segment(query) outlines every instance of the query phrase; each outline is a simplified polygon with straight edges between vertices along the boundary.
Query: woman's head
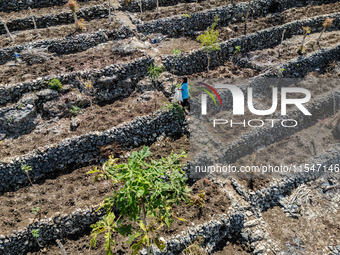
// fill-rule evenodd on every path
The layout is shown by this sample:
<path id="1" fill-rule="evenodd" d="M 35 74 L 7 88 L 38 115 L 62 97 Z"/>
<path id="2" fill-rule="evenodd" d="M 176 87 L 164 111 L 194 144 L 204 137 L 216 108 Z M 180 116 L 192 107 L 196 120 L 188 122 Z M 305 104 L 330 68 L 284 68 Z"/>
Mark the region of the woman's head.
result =
<path id="1" fill-rule="evenodd" d="M 183 83 L 187 83 L 188 81 L 187 77 L 183 77 Z"/>

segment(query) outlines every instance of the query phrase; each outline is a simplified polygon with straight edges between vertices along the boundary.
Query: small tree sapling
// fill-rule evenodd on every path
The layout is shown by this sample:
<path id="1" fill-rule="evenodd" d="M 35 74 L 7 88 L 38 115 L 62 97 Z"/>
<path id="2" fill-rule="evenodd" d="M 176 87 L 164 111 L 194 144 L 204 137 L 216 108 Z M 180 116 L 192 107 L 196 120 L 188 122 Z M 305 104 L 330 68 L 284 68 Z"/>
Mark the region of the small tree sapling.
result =
<path id="1" fill-rule="evenodd" d="M 62 84 L 58 79 L 54 78 L 55 79 L 50 80 L 48 83 L 49 88 L 53 90 L 60 91 L 63 89 L 63 85 Z"/>
<path id="2" fill-rule="evenodd" d="M 251 2 L 253 0 L 249 0 L 248 5 L 248 6 L 245 18 L 244 33 L 246 36 L 247 32 L 247 23 L 249 15 L 250 8 Z"/>
<path id="3" fill-rule="evenodd" d="M 284 38 L 286 30 L 286 28 L 285 28 L 282 33 L 281 40 L 280 44 L 278 46 L 282 45 Z M 281 55 L 280 47 L 278 47 L 278 57 L 282 56 Z"/>
<path id="4" fill-rule="evenodd" d="M 28 179 L 31 185 L 33 186 L 33 184 L 29 176 L 29 171 L 32 171 L 32 167 L 28 165 L 24 164 L 20 166 L 22 167 L 21 168 L 24 172 L 25 173 L 26 173 Z"/>
<path id="5" fill-rule="evenodd" d="M 320 46 L 319 42 L 323 34 L 326 30 L 327 29 L 332 26 L 333 20 L 335 19 L 327 18 L 326 19 L 323 24 L 323 28 L 320 34 L 320 35 L 317 40 L 317 44 L 320 48 Z"/>
<path id="6" fill-rule="evenodd" d="M 0 15 L 0 24 L 1 22 L 4 26 L 7 33 L 7 35 L 10 39 L 12 43 L 14 41 L 14 39 L 9 30 L 6 23 L 4 21 Z"/>
<path id="7" fill-rule="evenodd" d="M 56 241 L 59 247 L 60 248 L 63 255 L 67 255 L 67 254 L 61 242 L 59 242 L 61 241 L 57 239 Z"/>
<path id="8" fill-rule="evenodd" d="M 168 157 L 157 160 L 148 159 L 152 154 L 148 147 L 144 147 L 140 152 L 133 151 L 127 163 L 117 164 L 118 159 L 110 158 L 100 170 L 96 169 L 90 173 L 97 173 L 95 181 L 100 177 L 107 180 L 111 180 L 113 185 L 119 183 L 118 190 L 116 188 L 111 197 L 106 197 L 101 207 L 106 209 L 107 215 L 100 221 L 92 225 L 92 235 L 91 246 L 95 246 L 98 234 L 105 232 L 105 249 L 107 255 L 113 254 L 114 241 L 111 233 L 116 232 L 124 236 L 129 236 L 129 242 L 133 251 L 132 254 L 139 254 L 143 248 L 147 249 L 148 254 L 154 254 L 153 243 L 162 251 L 165 247 L 165 243 L 159 236 L 158 230 L 165 225 L 169 227 L 174 219 L 185 220 L 177 217 L 173 209 L 173 205 L 178 205 L 180 201 L 188 202 L 190 188 L 185 183 L 186 179 L 185 174 L 181 169 L 180 159 L 187 156 L 183 151 L 180 155 L 172 154 Z M 120 215 L 116 221 L 116 216 L 112 210 L 115 206 Z"/>
<path id="9" fill-rule="evenodd" d="M 77 12 L 79 8 L 78 4 L 76 0 L 69 0 L 67 4 L 65 4 L 69 7 L 73 14 L 75 22 L 76 30 L 79 30 L 79 25 L 77 16 L 76 12 Z"/>
<path id="10" fill-rule="evenodd" d="M 148 71 L 148 76 L 153 80 L 157 79 L 164 70 L 164 66 L 159 66 L 152 64 L 151 64 Z"/>
<path id="11" fill-rule="evenodd" d="M 143 14 L 143 7 L 142 0 L 139 0 L 140 11 L 141 13 L 141 18 L 140 18 L 142 22 Z"/>
<path id="12" fill-rule="evenodd" d="M 156 0 L 157 15 L 159 12 L 159 0 Z"/>
<path id="13" fill-rule="evenodd" d="M 173 70 L 173 74 L 174 74 L 176 66 L 176 65 L 178 58 L 182 52 L 182 50 L 180 49 L 174 49 L 172 52 L 176 57 Z"/>
<path id="14" fill-rule="evenodd" d="M 205 32 L 205 33 L 198 36 L 197 39 L 201 44 L 201 50 L 205 52 L 206 52 L 207 60 L 208 61 L 207 66 L 207 70 L 209 73 L 210 59 L 210 53 L 216 50 L 220 50 L 220 45 L 218 42 L 219 32 L 215 30 L 217 24 L 220 19 L 219 19 L 218 15 L 214 15 L 214 22 Z"/>
<path id="15" fill-rule="evenodd" d="M 182 15 L 183 19 L 183 37 L 185 37 L 185 27 L 187 18 L 190 18 L 190 15 L 188 14 L 184 14 Z"/>
<path id="16" fill-rule="evenodd" d="M 40 35 L 39 34 L 38 32 L 36 23 L 34 14 L 33 13 L 31 8 L 29 6 L 28 10 L 29 9 L 32 19 L 34 25 L 34 29 L 35 31 L 36 37 Z"/>
<path id="17" fill-rule="evenodd" d="M 84 89 L 82 93 L 84 95 L 89 99 L 90 103 L 90 104 L 91 109 L 93 105 L 92 100 L 92 94 L 94 91 L 93 81 L 90 79 L 85 80 L 81 78 L 77 77 L 77 79 L 81 84 L 84 88 L 82 89 Z"/>
<path id="18" fill-rule="evenodd" d="M 38 239 L 40 236 L 39 232 L 40 234 L 40 229 L 32 229 L 31 232 L 32 236 L 36 239 L 39 246 L 42 247 L 43 247 L 40 243 Z"/>
<path id="19" fill-rule="evenodd" d="M 235 46 L 234 54 L 236 55 L 240 52 L 241 48 L 241 46 Z"/>
<path id="20" fill-rule="evenodd" d="M 307 35 L 311 33 L 311 28 L 309 27 L 302 27 L 304 31 L 304 36 L 300 46 L 299 45 L 298 54 L 301 55 L 305 52 L 305 49 L 306 51 L 304 44 L 305 38 L 306 40 Z"/>

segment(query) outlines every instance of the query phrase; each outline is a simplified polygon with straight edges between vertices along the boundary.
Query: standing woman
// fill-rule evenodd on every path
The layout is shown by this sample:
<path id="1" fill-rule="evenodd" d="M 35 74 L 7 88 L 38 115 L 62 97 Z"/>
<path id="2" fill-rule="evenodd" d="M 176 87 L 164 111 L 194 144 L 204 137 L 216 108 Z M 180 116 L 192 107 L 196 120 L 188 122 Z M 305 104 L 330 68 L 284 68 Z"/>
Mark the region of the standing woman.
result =
<path id="1" fill-rule="evenodd" d="M 183 81 L 181 86 L 182 96 L 182 100 L 181 104 L 183 108 L 187 108 L 190 113 L 189 95 L 189 88 L 188 81 L 187 77 L 183 77 Z"/>

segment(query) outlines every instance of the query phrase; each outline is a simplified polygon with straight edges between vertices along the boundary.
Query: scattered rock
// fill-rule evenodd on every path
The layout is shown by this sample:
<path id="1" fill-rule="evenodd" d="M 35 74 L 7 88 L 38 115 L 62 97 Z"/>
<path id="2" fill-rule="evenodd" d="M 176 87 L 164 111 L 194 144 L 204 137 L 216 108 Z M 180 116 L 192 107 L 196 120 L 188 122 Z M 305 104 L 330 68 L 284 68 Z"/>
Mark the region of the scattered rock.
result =
<path id="1" fill-rule="evenodd" d="M 128 40 L 122 41 L 117 42 L 113 43 L 112 50 L 117 53 L 121 55 L 129 55 L 141 50 L 150 48 L 150 43 L 146 42 L 142 42 L 137 39 L 138 38 L 133 37 L 133 38 Z"/>
<path id="2" fill-rule="evenodd" d="M 72 131 L 76 131 L 80 124 L 80 119 L 78 118 L 72 118 L 70 122 L 70 130 Z"/>

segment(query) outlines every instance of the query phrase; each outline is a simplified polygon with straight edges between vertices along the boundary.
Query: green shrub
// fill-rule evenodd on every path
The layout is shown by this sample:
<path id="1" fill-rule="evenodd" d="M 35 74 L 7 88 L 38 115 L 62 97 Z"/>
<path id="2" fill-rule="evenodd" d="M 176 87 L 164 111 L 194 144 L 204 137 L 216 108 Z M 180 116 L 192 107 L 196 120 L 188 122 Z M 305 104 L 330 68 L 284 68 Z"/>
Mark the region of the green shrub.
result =
<path id="1" fill-rule="evenodd" d="M 163 110 L 172 111 L 176 117 L 178 119 L 183 118 L 185 114 L 185 113 L 181 105 L 180 106 L 178 102 L 172 102 L 168 103 L 165 103 L 162 107 Z"/>
<path id="2" fill-rule="evenodd" d="M 209 71 L 210 61 L 210 55 L 209 55 L 212 51 L 219 50 L 220 50 L 220 45 L 218 41 L 219 33 L 215 28 L 216 28 L 217 24 L 220 19 L 219 19 L 218 15 L 214 15 L 214 22 L 205 32 L 205 33 L 198 36 L 197 39 L 201 44 L 201 50 L 205 52 L 206 52 L 207 57 L 208 61 L 207 66 L 207 71 Z"/>
<path id="3" fill-rule="evenodd" d="M 70 113 L 74 115 L 78 115 L 81 110 L 81 108 L 76 106 L 72 106 L 69 110 Z"/>
<path id="4" fill-rule="evenodd" d="M 151 64 L 148 71 L 148 75 L 150 78 L 154 80 L 155 79 L 159 78 L 160 74 L 164 71 L 164 67 L 162 66 L 158 66 Z"/>
<path id="5" fill-rule="evenodd" d="M 49 88 L 53 90 L 60 91 L 63 89 L 62 83 L 57 79 L 53 79 L 51 80 L 50 80 L 48 84 Z"/>
<path id="6" fill-rule="evenodd" d="M 34 238 L 39 238 L 40 234 L 39 236 L 40 229 L 32 229 L 31 232 Z"/>
<path id="7" fill-rule="evenodd" d="M 101 207 L 106 209 L 107 215 L 101 220 L 95 224 L 91 225 L 92 231 L 91 247 L 96 245 L 97 236 L 101 233 L 105 233 L 105 246 L 106 254 L 113 254 L 114 241 L 112 237 L 113 232 L 117 232 L 124 236 L 129 236 L 129 242 L 133 251 L 132 254 L 139 254 L 140 250 L 144 248 L 148 249 L 148 254 L 154 254 L 152 244 L 155 244 L 159 249 L 164 250 L 165 244 L 157 232 L 164 225 L 170 227 L 171 222 L 175 219 L 184 220 L 175 216 L 176 214 L 172 211 L 173 205 L 178 205 L 180 201 L 184 201 L 189 202 L 189 188 L 185 183 L 186 179 L 186 175 L 181 169 L 180 158 L 187 157 L 183 151 L 180 155 L 172 154 L 166 158 L 156 160 L 148 159 L 152 154 L 148 147 L 144 147 L 140 152 L 133 151 L 127 163 L 117 164 L 118 159 L 111 158 L 100 170 L 96 169 L 89 173 L 96 173 L 95 181 L 100 177 L 111 181 L 115 187 L 112 196 L 106 197 Z M 119 216 L 116 220 L 116 216 L 112 210 L 115 207 L 119 212 Z"/>

